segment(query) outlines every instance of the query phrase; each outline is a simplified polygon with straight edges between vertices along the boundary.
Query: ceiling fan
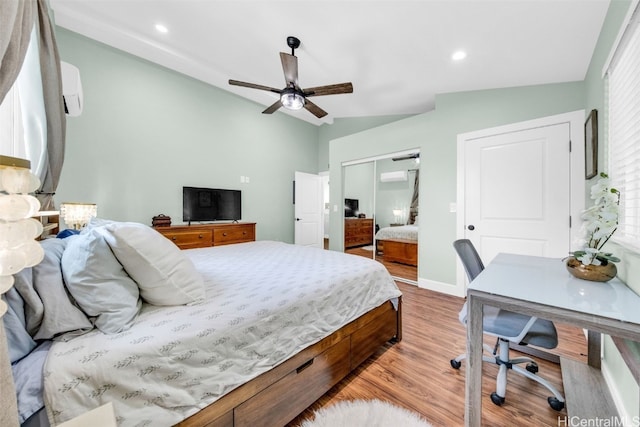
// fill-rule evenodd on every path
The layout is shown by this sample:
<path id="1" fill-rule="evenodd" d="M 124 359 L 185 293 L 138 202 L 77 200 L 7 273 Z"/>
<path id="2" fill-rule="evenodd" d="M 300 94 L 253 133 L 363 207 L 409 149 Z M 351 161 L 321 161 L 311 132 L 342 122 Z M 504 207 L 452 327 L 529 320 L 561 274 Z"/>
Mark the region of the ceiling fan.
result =
<path id="1" fill-rule="evenodd" d="M 304 107 L 318 118 L 325 117 L 328 113 L 309 100 L 308 97 L 349 93 L 353 93 L 353 87 L 351 82 L 314 87 L 305 89 L 301 89 L 298 84 L 298 63 L 295 55 L 295 49 L 300 46 L 300 40 L 292 35 L 287 38 L 287 43 L 291 50 L 291 55 L 280 51 L 280 55 L 286 83 L 286 86 L 282 89 L 234 80 L 228 80 L 230 85 L 240 86 L 273 92 L 280 95 L 280 99 L 263 111 L 262 114 L 271 114 L 282 107 L 292 110 L 298 110 Z"/>

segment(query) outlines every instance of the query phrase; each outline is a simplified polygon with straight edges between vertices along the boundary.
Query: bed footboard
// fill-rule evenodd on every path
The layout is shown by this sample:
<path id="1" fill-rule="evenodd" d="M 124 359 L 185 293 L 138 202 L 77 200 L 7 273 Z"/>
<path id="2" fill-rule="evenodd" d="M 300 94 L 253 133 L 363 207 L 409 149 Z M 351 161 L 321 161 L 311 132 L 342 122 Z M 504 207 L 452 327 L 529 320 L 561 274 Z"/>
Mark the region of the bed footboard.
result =
<path id="1" fill-rule="evenodd" d="M 401 307 L 403 299 L 399 298 L 397 311 L 391 302 L 387 302 L 353 321 L 319 342 L 303 350 L 278 366 L 234 390 L 178 425 L 182 427 L 200 427 L 274 425 L 284 425 L 294 418 L 330 389 L 388 341 L 399 341 L 402 337 Z"/>
<path id="2" fill-rule="evenodd" d="M 417 266 L 418 260 L 417 241 L 398 239 L 393 239 L 391 240 L 386 240 L 382 241 L 383 254 L 385 261 L 396 262 L 413 266 Z"/>

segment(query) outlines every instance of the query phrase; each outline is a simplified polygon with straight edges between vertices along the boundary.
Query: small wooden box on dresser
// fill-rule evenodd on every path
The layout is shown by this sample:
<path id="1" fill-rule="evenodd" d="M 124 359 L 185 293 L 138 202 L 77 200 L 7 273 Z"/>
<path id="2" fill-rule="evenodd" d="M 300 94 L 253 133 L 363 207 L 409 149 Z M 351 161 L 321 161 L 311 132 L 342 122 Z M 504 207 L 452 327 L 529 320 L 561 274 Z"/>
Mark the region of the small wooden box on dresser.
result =
<path id="1" fill-rule="evenodd" d="M 153 227 L 160 233 L 167 238 L 172 241 L 181 249 L 199 248 L 255 241 L 255 229 L 256 223 L 213 223 L 211 224 L 201 224 Z"/>

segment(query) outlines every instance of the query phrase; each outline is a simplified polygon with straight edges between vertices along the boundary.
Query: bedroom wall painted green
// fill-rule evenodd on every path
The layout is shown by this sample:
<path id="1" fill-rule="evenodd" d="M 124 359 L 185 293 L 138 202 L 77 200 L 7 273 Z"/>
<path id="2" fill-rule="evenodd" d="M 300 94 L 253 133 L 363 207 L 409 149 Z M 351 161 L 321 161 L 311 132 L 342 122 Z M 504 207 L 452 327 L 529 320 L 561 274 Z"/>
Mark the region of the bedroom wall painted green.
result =
<path id="1" fill-rule="evenodd" d="M 331 140 L 359 132 L 406 118 L 412 115 L 391 115 L 389 116 L 361 117 L 351 118 L 343 118 L 335 119 L 332 124 L 324 124 L 319 127 L 318 162 L 318 171 L 329 171 L 329 144 Z M 356 86 L 353 90 L 358 90 Z M 348 102 L 347 98 L 344 102 Z"/>
<path id="2" fill-rule="evenodd" d="M 344 185 L 344 197 L 358 200 L 358 213 L 364 214 L 368 218 L 372 218 L 375 210 L 374 203 L 374 185 L 373 181 L 374 173 L 374 164 L 370 162 L 349 166 L 345 168 Z"/>
<path id="3" fill-rule="evenodd" d="M 360 159 L 416 148 L 421 148 L 420 188 L 419 279 L 454 287 L 456 273 L 455 258 L 451 243 L 456 237 L 455 223 L 457 214 L 449 212 L 449 204 L 456 201 L 456 154 L 457 134 L 582 109 L 584 105 L 584 82 L 567 83 L 469 92 L 440 95 L 436 97 L 436 110 L 331 141 L 330 146 L 330 172 L 331 206 L 342 200 L 342 162 Z M 342 250 L 342 240 L 343 226 L 339 219 L 331 216 L 330 249 Z"/>
<path id="4" fill-rule="evenodd" d="M 293 213 L 291 184 L 295 170 L 312 173 L 328 169 L 328 140 L 389 122 L 405 116 L 388 116 L 337 120 L 333 125 L 316 126 L 281 113 L 261 115 L 262 106 L 230 93 L 64 29 L 57 26 L 56 32 L 61 59 L 80 68 L 85 100 L 83 115 L 67 120 L 67 142 L 65 163 L 56 199 L 60 201 L 89 201 L 98 203 L 100 216 L 116 219 L 150 223 L 152 216 L 161 213 L 171 216 L 173 223 L 182 223 L 181 186 L 186 185 L 243 189 L 243 221 L 258 221 L 257 238 L 293 242 Z M 240 176 L 249 176 L 250 184 L 240 184 Z"/>
<path id="5" fill-rule="evenodd" d="M 391 158 L 376 160 L 376 175 L 374 179 L 376 180 L 376 209 L 375 213 L 376 223 L 381 227 L 387 227 L 394 223 L 406 223 L 409 218 L 409 211 L 414 187 L 416 170 L 417 166 L 413 160 L 393 161 Z M 380 182 L 380 176 L 382 172 L 407 171 L 407 181 L 389 182 Z M 394 209 L 400 209 L 404 213 L 397 219 L 393 212 Z"/>
<path id="6" fill-rule="evenodd" d="M 243 221 L 258 221 L 257 238 L 293 242 L 292 182 L 295 170 L 317 174 L 318 131 L 316 126 L 283 114 L 261 115 L 261 106 L 225 91 L 94 41 L 58 27 L 57 36 L 62 59 L 80 68 L 85 100 L 83 115 L 68 119 L 66 157 L 56 201 L 90 201 L 98 204 L 99 216 L 120 220 L 137 221 L 150 224 L 152 216 L 161 213 L 171 216 L 173 223 L 182 223 L 182 185 L 239 189 L 243 191 Z M 250 184 L 240 184 L 240 176 L 249 176 Z"/>

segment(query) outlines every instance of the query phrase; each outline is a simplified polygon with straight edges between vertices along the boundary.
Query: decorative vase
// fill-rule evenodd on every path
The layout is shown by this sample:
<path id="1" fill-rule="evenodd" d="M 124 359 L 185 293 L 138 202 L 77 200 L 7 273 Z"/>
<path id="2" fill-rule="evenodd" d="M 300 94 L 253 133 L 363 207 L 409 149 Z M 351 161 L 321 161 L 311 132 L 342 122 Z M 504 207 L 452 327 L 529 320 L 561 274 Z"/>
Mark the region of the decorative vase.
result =
<path id="1" fill-rule="evenodd" d="M 577 278 L 591 281 L 604 282 L 608 281 L 615 277 L 617 273 L 616 265 L 612 262 L 608 262 L 607 264 L 597 265 L 584 265 L 579 260 L 574 257 L 568 257 L 566 264 L 566 268 L 573 276 Z"/>

